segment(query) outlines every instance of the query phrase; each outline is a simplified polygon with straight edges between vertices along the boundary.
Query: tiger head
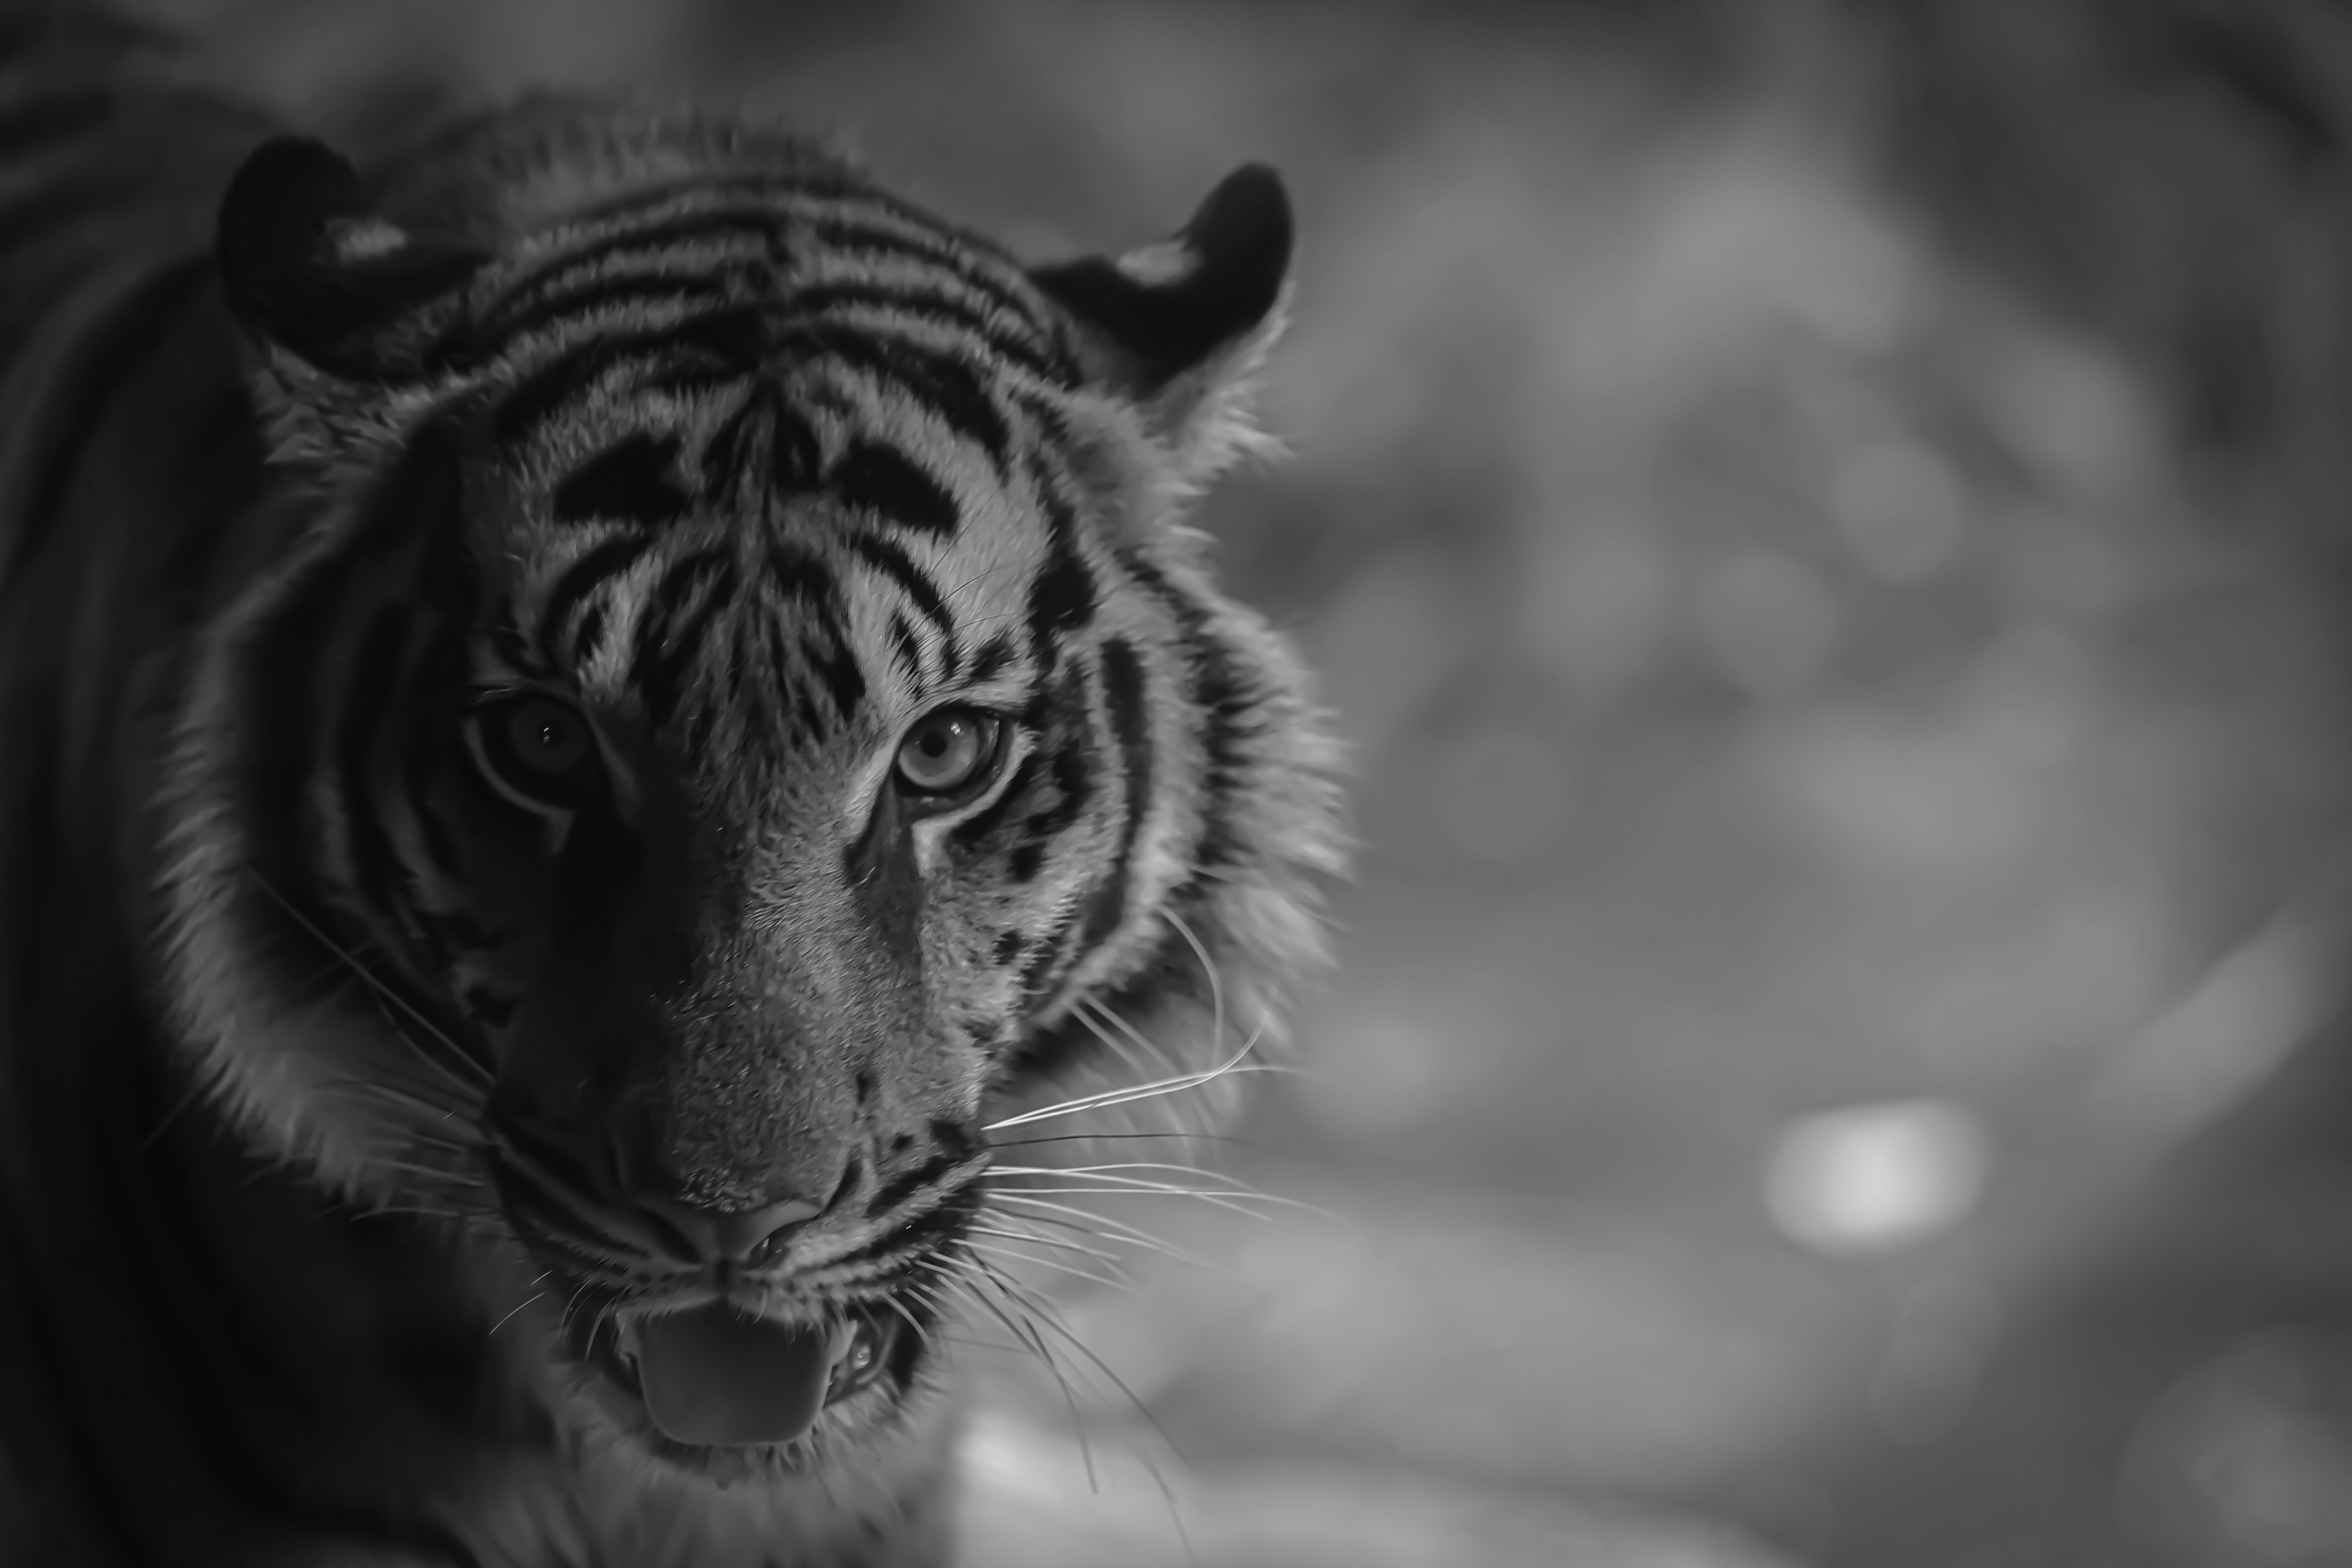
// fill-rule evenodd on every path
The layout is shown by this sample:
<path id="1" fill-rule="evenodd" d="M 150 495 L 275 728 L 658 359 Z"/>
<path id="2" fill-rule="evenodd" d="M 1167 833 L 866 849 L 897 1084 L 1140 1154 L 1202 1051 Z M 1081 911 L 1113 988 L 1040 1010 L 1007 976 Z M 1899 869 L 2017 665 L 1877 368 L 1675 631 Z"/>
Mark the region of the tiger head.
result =
<path id="1" fill-rule="evenodd" d="M 1230 175 L 1172 240 L 1120 257 L 1034 268 L 886 194 L 822 149 L 727 121 L 573 120 L 542 110 L 371 181 L 317 142 L 283 139 L 257 152 L 224 198 L 217 257 L 273 457 L 250 584 L 208 626 L 186 681 L 166 789 L 168 983 L 196 1067 L 249 1143 L 359 1202 L 444 1215 L 475 1237 L 481 1305 L 534 1387 L 621 1446 L 692 1476 L 784 1476 L 905 1445 L 940 1403 L 942 1317 L 983 1303 L 971 1248 L 1007 1121 L 1149 1073 L 1205 1075 L 1276 1020 L 1280 982 L 1317 951 L 1310 883 L 1335 862 L 1330 760 L 1297 667 L 1262 624 L 1210 587 L 1179 506 L 1251 437 L 1241 396 L 1278 323 L 1291 241 L 1286 199 L 1263 168 Z M 1140 1103 L 1171 1128 L 1223 1098 L 1208 1085 Z"/>

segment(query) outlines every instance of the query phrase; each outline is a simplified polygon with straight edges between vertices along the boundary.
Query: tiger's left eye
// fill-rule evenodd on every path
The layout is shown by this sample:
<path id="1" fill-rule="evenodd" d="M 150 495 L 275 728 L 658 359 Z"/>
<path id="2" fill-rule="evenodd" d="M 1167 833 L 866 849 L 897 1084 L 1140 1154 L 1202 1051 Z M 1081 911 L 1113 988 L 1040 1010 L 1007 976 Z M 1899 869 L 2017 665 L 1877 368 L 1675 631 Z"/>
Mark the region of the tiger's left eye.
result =
<path id="1" fill-rule="evenodd" d="M 907 787 L 919 794 L 932 795 L 949 795 L 966 788 L 981 778 L 996 753 L 1000 720 L 970 709 L 954 708 L 939 710 L 918 721 L 902 741 L 896 761 L 897 775 Z"/>
<path id="2" fill-rule="evenodd" d="M 506 711 L 503 723 L 513 757 L 540 780 L 560 780 L 572 773 L 589 760 L 594 746 L 585 721 L 577 711 L 554 701 L 540 700 L 514 703 Z"/>
<path id="3" fill-rule="evenodd" d="M 576 811 L 591 797 L 602 781 L 601 757 L 589 719 L 572 705 L 539 694 L 524 694 L 486 704 L 468 718 L 467 730 L 475 763 L 495 790 L 514 804 L 542 813 Z"/>

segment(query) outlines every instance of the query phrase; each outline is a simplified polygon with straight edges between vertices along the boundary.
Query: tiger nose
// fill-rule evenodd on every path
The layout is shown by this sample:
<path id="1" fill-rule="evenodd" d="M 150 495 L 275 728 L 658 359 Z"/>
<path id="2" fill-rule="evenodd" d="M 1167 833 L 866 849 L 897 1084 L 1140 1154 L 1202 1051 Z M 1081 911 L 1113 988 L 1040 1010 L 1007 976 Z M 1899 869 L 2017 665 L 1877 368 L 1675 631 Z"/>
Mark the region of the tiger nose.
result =
<path id="1" fill-rule="evenodd" d="M 823 1213 L 822 1205 L 794 1198 L 741 1211 L 724 1211 L 701 1207 L 658 1195 L 641 1194 L 635 1199 L 639 1206 L 667 1225 L 688 1244 L 700 1262 L 745 1263 L 766 1245 Z"/>

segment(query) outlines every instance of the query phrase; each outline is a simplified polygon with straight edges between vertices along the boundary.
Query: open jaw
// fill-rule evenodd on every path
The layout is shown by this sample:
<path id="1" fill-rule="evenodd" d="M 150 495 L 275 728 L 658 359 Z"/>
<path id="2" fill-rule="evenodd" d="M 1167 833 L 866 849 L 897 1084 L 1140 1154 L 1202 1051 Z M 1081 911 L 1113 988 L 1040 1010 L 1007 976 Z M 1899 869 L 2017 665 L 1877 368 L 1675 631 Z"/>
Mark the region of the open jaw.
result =
<path id="1" fill-rule="evenodd" d="M 806 1436 L 824 1412 L 890 1379 L 904 1381 L 916 1341 L 887 1302 L 835 1309 L 812 1321 L 749 1315 L 723 1300 L 677 1310 L 619 1317 L 601 1316 L 574 1348 L 581 1359 L 641 1410 L 655 1431 L 683 1449 L 781 1447 Z"/>

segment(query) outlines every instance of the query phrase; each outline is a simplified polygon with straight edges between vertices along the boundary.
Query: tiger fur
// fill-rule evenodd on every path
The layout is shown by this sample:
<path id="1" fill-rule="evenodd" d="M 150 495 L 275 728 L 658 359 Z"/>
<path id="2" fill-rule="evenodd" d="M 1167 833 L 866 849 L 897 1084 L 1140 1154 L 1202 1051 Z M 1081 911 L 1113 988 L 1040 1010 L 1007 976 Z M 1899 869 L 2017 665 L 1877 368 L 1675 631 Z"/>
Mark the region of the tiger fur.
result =
<path id="1" fill-rule="evenodd" d="M 752 118 L 543 99 L 471 121 L 371 170 L 180 84 L 169 46 L 123 26 L 35 11 L 0 23 L 0 1563 L 879 1564 L 942 1560 L 957 1405 L 951 1329 L 998 1304 L 971 1237 L 1017 1209 L 992 1156 L 1077 1164 L 1098 1145 L 1026 1139 L 1007 1119 L 1139 1079 L 1144 1042 L 1192 1087 L 1044 1126 L 1088 1134 L 1198 1130 L 1231 1108 L 1234 1054 L 1280 1031 L 1284 987 L 1319 957 L 1314 883 L 1339 863 L 1332 755 L 1300 668 L 1264 623 L 1214 589 L 1181 506 L 1252 441 L 1245 391 L 1280 321 L 1292 231 L 1281 184 L 1255 166 L 1230 176 L 1173 239 L 1119 258 L 1032 267 L 886 193 L 828 149 Z"/>

